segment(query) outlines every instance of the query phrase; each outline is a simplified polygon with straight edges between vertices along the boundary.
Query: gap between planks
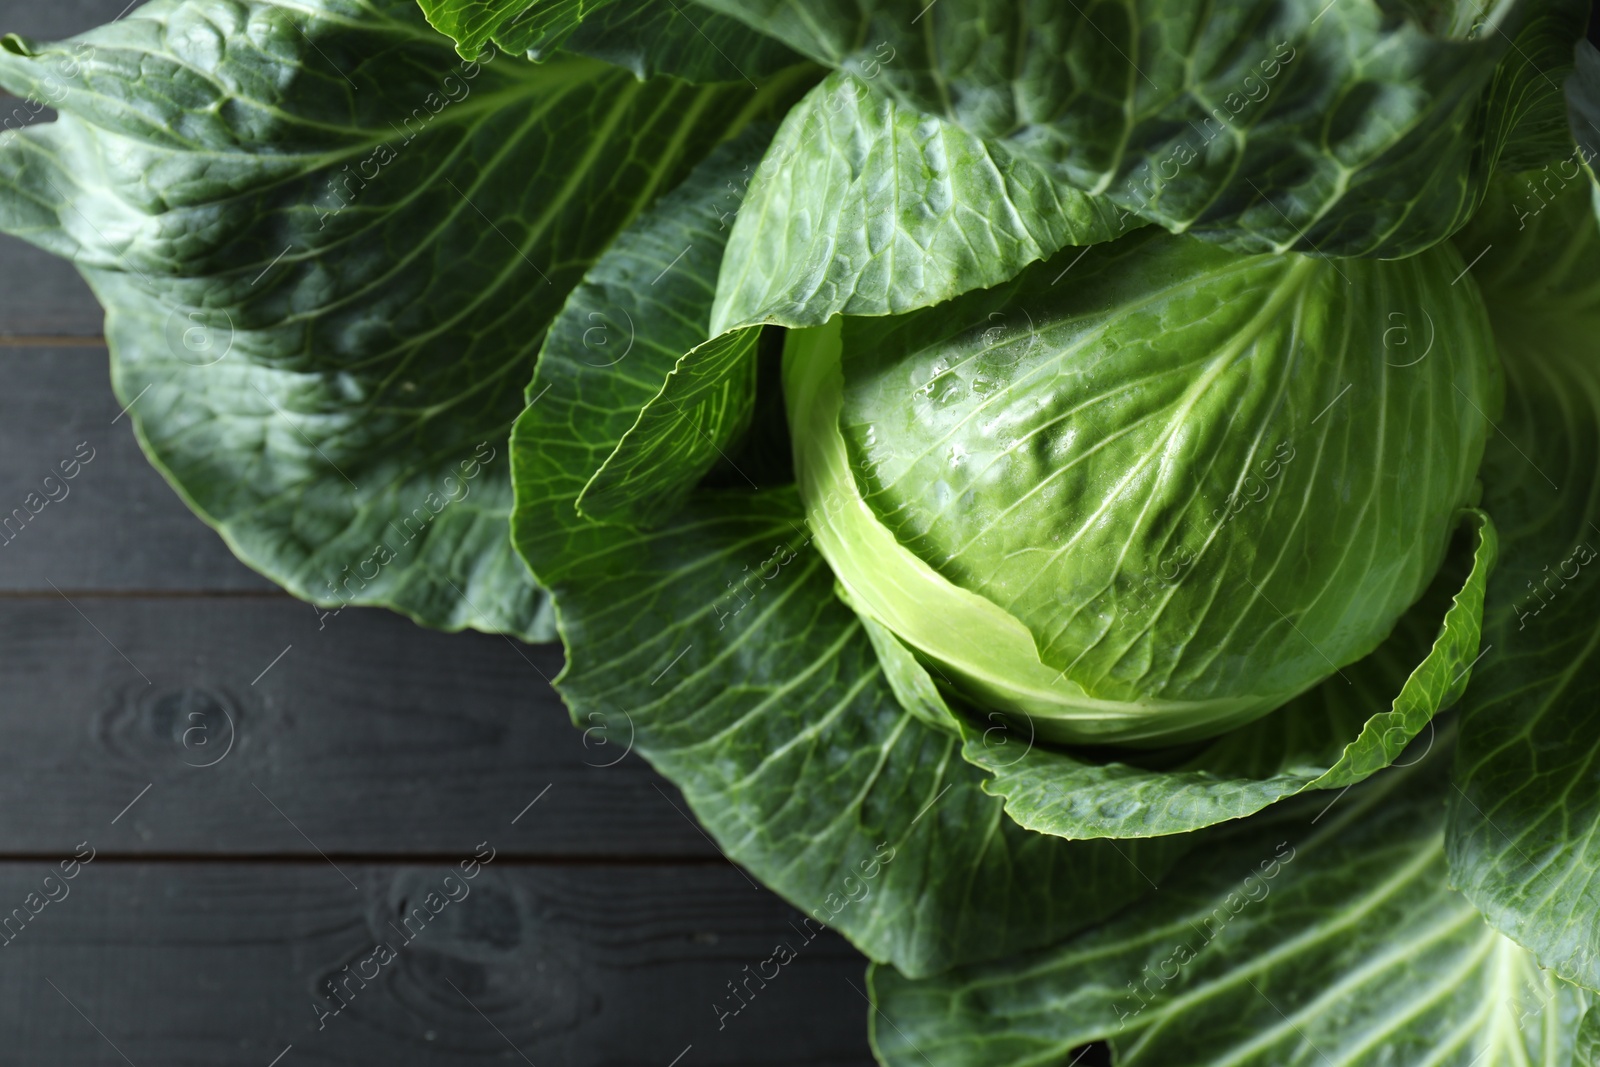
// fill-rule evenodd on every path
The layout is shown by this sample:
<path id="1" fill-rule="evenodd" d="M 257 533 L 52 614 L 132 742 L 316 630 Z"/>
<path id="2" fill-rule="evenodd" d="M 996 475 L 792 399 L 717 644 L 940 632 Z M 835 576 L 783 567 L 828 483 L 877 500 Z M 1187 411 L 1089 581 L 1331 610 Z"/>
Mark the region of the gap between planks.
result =
<path id="1" fill-rule="evenodd" d="M 95 865 L 145 865 L 170 864 L 221 866 L 323 866 L 328 862 L 368 866 L 404 866 L 453 865 L 462 858 L 461 852 L 391 853 L 333 852 L 323 856 L 292 853 L 164 852 L 114 852 L 106 850 L 96 852 L 93 861 Z M 738 868 L 720 855 L 681 854 L 591 855 L 564 853 L 514 853 L 501 849 L 494 858 L 495 866 L 571 868 L 590 867 L 659 867 Z M 0 852 L 0 864 L 54 863 L 62 858 L 63 852 Z"/>
<path id="2" fill-rule="evenodd" d="M 46 601 L 59 599 L 64 596 L 75 599 L 103 600 L 107 599 L 208 600 L 250 599 L 276 601 L 297 599 L 281 589 L 256 589 L 179 590 L 141 589 L 122 590 L 112 589 L 0 589 L 0 600 Z"/>

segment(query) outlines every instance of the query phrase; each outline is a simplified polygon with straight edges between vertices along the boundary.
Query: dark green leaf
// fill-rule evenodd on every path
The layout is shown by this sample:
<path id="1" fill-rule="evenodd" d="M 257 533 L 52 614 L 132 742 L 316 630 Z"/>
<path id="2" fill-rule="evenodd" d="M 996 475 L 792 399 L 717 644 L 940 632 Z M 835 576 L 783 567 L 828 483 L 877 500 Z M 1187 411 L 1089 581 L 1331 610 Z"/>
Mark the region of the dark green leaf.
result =
<path id="1" fill-rule="evenodd" d="M 762 86 L 769 77 L 802 61 L 802 57 L 775 39 L 757 33 L 736 20 L 711 11 L 690 0 L 616 0 L 586 19 L 560 44 L 563 49 L 625 67 L 641 78 L 663 73 L 696 83 L 743 81 L 752 87 Z M 531 59 L 544 59 L 552 52 L 552 44 L 522 47 Z"/>
<path id="2" fill-rule="evenodd" d="M 1564 83 L 1570 78 L 1574 63 L 1574 50 L 1588 46 L 1581 36 L 1585 23 L 1583 5 L 1556 2 L 1535 8 L 1511 41 L 1510 51 L 1497 69 L 1489 94 L 1491 130 L 1504 131 L 1490 134 L 1491 142 L 1504 137 L 1495 167 L 1504 174 L 1550 165 L 1570 154 L 1573 148 Z"/>
<path id="3" fill-rule="evenodd" d="M 1580 0 L 1515 0 L 1488 8 L 1478 3 L 1399 5 L 1376 0 L 1257 0 L 1219 5 L 1180 0 L 1113 0 L 1079 3 L 1025 0 L 701 0 L 825 64 L 867 77 L 902 103 L 955 122 L 974 135 L 1047 164 L 1062 178 L 1168 227 L 1222 240 L 1243 251 L 1294 251 L 1398 257 L 1436 243 L 1463 224 L 1477 205 L 1496 159 L 1508 145 L 1518 166 L 1550 150 L 1550 129 L 1560 123 L 1556 94 L 1589 7 Z"/>
<path id="4" fill-rule="evenodd" d="M 667 520 L 682 507 L 699 478 L 718 461 L 749 426 L 756 390 L 756 345 L 761 329 L 750 328 L 719 335 L 681 356 L 658 394 L 641 410 L 638 419 L 584 489 L 576 505 L 590 518 L 648 527 Z"/>
<path id="5" fill-rule="evenodd" d="M 612 4 L 615 0 L 418 0 L 430 24 L 439 31 L 455 41 L 461 56 L 470 59 L 480 58 L 483 47 L 495 35 L 502 34 L 511 39 L 526 40 L 531 48 L 536 43 L 555 47 L 574 31 L 586 16 L 595 10 Z"/>
<path id="6" fill-rule="evenodd" d="M 0 227 L 75 260 L 106 307 L 115 386 L 151 459 L 242 559 L 297 595 L 324 605 L 388 605 L 432 626 L 499 630 L 536 640 L 552 636 L 540 593 L 508 542 L 511 483 L 505 445 L 544 330 L 585 268 L 635 213 L 675 182 L 712 145 L 783 95 L 783 81 L 758 95 L 744 85 L 695 88 L 673 80 L 646 83 L 595 61 L 567 57 L 539 67 L 510 57 L 464 64 L 408 0 L 250 0 L 156 0 L 119 21 L 57 46 L 10 40 L 0 54 L 0 83 L 60 108 L 61 121 L 7 136 L 0 153 Z"/>
<path id="7" fill-rule="evenodd" d="M 753 88 L 764 78 L 800 61 L 800 57 L 780 42 L 688 0 L 418 0 L 433 26 L 456 41 L 461 55 L 477 59 L 489 45 L 542 62 L 563 49 L 630 69 L 640 79 L 666 73 L 695 83 L 745 81 Z"/>
<path id="8" fill-rule="evenodd" d="M 1440 799 L 1449 745 L 1441 752 L 1358 785 L 1329 809 L 1305 808 L 1297 820 L 1257 817 L 1234 825 L 1208 845 L 1203 859 L 1168 877 L 1161 889 L 1097 928 L 1049 949 L 916 982 L 880 965 L 872 970 L 874 1046 L 889 1067 L 1014 1067 L 1069 1064 L 1074 1047 L 1098 1038 L 1111 1041 L 1119 1067 L 1319 1067 L 1366 1064 L 1446 1067 L 1569 1067 L 1585 996 L 1538 967 L 1530 954 L 1496 931 L 1448 883 Z"/>
<path id="9" fill-rule="evenodd" d="M 1575 46 L 1575 68 L 1568 78 L 1566 86 L 1567 112 L 1572 136 L 1581 148 L 1580 157 L 1583 162 L 1592 164 L 1600 154 L 1600 51 L 1587 41 L 1582 41 Z"/>
<path id="10" fill-rule="evenodd" d="M 477 59 L 495 34 L 510 34 L 510 22 L 522 18 L 523 32 L 542 42 L 561 42 L 576 29 L 586 13 L 609 4 L 614 0 L 550 0 L 544 4 L 537 0 L 418 0 L 434 29 L 453 40 L 464 58 Z"/>
<path id="11" fill-rule="evenodd" d="M 1600 560 L 1600 231 L 1590 207 L 1587 179 L 1574 160 L 1569 167 L 1507 180 L 1487 212 L 1456 240 L 1465 255 L 1479 257 L 1472 273 L 1489 307 L 1506 373 L 1506 403 L 1483 466 L 1484 506 L 1494 514 L 1505 539 L 1501 565 L 1489 586 L 1484 633 L 1485 655 L 1463 703 L 1462 739 L 1451 797 L 1450 862 L 1456 883 L 1499 929 L 1533 951 L 1541 964 L 1592 989 L 1600 989 L 1600 789 L 1596 788 L 1600 743 Z"/>

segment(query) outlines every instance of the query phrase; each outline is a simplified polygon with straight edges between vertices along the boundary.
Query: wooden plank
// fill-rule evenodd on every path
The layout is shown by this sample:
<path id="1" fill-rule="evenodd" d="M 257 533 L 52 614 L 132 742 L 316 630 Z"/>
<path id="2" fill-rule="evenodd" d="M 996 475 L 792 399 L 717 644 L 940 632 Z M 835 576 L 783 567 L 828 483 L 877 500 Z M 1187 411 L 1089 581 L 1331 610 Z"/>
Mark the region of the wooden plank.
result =
<path id="1" fill-rule="evenodd" d="M 0 0 L 0 33 L 13 33 L 44 40 L 57 40 L 112 21 L 133 8 L 139 0 L 53 0 Z"/>
<path id="2" fill-rule="evenodd" d="M 351 609 L 321 620 L 313 607 L 285 598 L 150 598 L 76 595 L 0 599 L 0 854 L 36 855 L 74 840 L 135 801 L 121 823 L 136 831 L 108 848 L 145 855 L 438 855 L 492 835 L 509 854 L 564 857 L 718 857 L 676 792 L 629 750 L 630 738 L 577 730 L 548 682 L 561 668 L 560 647 L 520 645 L 494 635 L 431 632 L 387 611 Z"/>
<path id="3" fill-rule="evenodd" d="M 91 291 L 70 263 L 13 237 L 0 235 L 0 343 L 41 336 L 52 340 L 74 338 L 96 339 L 102 334 L 103 314 Z"/>
<path id="4" fill-rule="evenodd" d="M 276 587 L 236 560 L 219 537 L 194 515 L 146 460 L 109 386 L 108 356 L 104 348 L 0 348 L 0 518 L 10 518 L 10 526 L 0 526 L 0 591 L 64 589 L 269 591 Z M 63 471 L 77 471 L 72 480 L 63 479 Z"/>
<path id="5" fill-rule="evenodd" d="M 388 1067 L 452 1067 L 481 1063 L 676 1067 L 869 1064 L 862 959 L 830 932 L 802 927 L 799 914 L 726 868 L 574 869 L 506 865 L 497 858 L 466 881 L 455 863 L 428 867 L 216 864 L 115 864 L 99 858 L 48 888 L 59 898 L 13 930 L 0 958 L 0 1001 L 7 1005 L 5 1062 L 70 1067 L 193 1067 L 382 1064 Z M 55 867 L 41 864 L 0 864 L 0 912 L 23 905 Z M 93 847 L 110 836 L 103 822 L 83 831 Z M 749 989 L 739 1012 L 728 984 Z M 476 841 L 459 855 L 470 861 Z"/>

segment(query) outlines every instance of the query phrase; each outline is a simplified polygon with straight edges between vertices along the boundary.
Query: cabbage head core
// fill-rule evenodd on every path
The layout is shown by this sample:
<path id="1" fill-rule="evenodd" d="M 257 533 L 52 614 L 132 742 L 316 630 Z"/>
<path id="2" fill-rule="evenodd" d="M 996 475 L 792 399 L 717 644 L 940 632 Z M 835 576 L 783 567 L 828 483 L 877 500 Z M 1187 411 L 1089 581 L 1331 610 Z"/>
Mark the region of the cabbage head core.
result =
<path id="1" fill-rule="evenodd" d="M 1488 322 L 1458 254 L 1447 244 L 1401 261 L 1333 260 L 1291 254 L 1242 256 L 1193 239 L 1148 231 L 1029 269 L 1012 282 L 915 313 L 882 319 L 848 318 L 789 335 L 784 380 L 799 481 L 813 535 L 852 604 L 900 637 L 947 689 L 980 707 L 1026 718 L 1036 737 L 1076 743 L 1165 744 L 1213 735 L 1258 717 L 1374 650 L 1438 570 L 1459 508 L 1471 501 L 1498 379 Z"/>

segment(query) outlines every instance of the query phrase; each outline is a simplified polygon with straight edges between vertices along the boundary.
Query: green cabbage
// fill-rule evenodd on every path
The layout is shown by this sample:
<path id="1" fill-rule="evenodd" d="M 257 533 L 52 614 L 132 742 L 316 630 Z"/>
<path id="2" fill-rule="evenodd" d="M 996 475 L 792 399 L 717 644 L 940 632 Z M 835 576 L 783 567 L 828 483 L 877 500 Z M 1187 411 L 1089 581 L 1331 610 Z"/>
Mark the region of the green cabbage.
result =
<path id="1" fill-rule="evenodd" d="M 1435 575 L 1459 509 L 1471 501 L 1487 428 L 1494 360 L 1489 320 L 1449 246 L 1396 262 L 1237 255 L 1191 239 L 1143 233 L 1029 269 L 1008 285 L 892 320 L 850 320 L 791 334 L 785 372 L 799 482 L 818 545 L 856 605 L 899 636 L 973 704 L 1026 716 L 1040 737 L 1082 743 L 1172 743 L 1218 734 L 1267 713 L 1375 649 Z"/>
<path id="2" fill-rule="evenodd" d="M 1600 1051 L 1600 599 L 1600 183 L 1600 63 L 1580 0 L 1098 0 L 154 0 L 66 43 L 0 38 L 0 86 L 30 101 L 0 135 L 0 228 L 73 260 L 106 307 L 113 384 L 151 461 L 243 560 L 326 609 L 384 604 L 425 624 L 563 641 L 568 664 L 555 683 L 579 728 L 664 773 L 727 857 L 868 957 L 874 1053 L 892 1067 L 1092 1064 L 1085 1044 L 1106 1042 L 1120 1067 L 1310 1067 L 1315 1064 L 1577 1067 Z"/>

